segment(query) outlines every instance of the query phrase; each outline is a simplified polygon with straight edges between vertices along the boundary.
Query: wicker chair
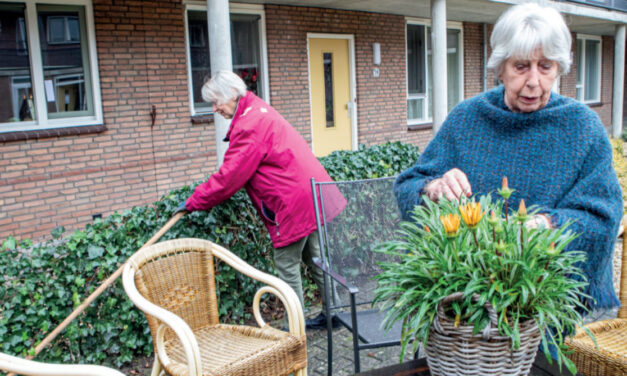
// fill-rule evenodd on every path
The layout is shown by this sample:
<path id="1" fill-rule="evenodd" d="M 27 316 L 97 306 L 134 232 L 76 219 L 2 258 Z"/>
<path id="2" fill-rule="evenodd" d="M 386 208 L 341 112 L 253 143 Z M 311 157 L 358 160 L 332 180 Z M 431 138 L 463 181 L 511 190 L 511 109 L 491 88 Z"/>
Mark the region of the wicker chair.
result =
<path id="1" fill-rule="evenodd" d="M 163 368 L 169 375 L 205 375 L 220 376 L 224 375 L 241 376 L 250 375 L 265 376 L 286 375 L 292 373 L 296 375 L 306 375 L 306 338 L 302 308 L 295 293 L 286 283 L 275 277 L 257 270 L 224 248 L 205 240 L 195 239 L 176 239 L 155 244 L 140 251 L 130 258 L 123 272 L 123 283 L 125 291 L 135 305 L 145 313 L 153 339 L 156 353 L 152 376 L 159 375 Z M 267 284 L 259 289 L 254 298 L 253 313 L 259 327 L 219 324 L 218 312 L 213 255 L 246 276 Z M 272 293 L 281 299 L 288 315 L 289 333 L 274 328 L 264 323 L 259 310 L 260 297 L 265 293 Z"/>
<path id="2" fill-rule="evenodd" d="M 13 356 L 4 353 L 0 353 L 0 371 L 12 372 L 24 375 L 59 376 L 124 376 L 123 374 L 115 370 L 103 366 L 87 365 L 68 365 L 44 363 L 28 360 Z"/>
<path id="3" fill-rule="evenodd" d="M 608 376 L 627 375 L 627 235 L 623 231 L 620 285 L 620 296 L 621 306 L 618 311 L 617 318 L 590 323 L 585 327 L 592 332 L 595 337 L 598 347 L 594 343 L 590 337 L 580 328 L 573 337 L 567 339 L 566 344 L 574 351 L 569 357 L 576 365 L 579 373 L 586 376 Z"/>

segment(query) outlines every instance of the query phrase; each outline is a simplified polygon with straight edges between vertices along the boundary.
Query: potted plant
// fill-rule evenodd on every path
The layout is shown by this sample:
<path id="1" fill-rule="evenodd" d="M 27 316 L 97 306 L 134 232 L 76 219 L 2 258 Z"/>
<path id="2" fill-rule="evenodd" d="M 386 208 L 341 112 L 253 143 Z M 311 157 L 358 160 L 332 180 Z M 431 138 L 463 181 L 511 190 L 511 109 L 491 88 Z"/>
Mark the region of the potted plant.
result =
<path id="1" fill-rule="evenodd" d="M 377 276 L 376 302 L 382 303 L 387 313 L 385 325 L 390 328 L 394 322 L 402 321 L 402 355 L 412 340 L 414 353 L 422 340 L 427 351 L 427 359 L 433 375 L 465 374 L 464 367 L 473 374 L 526 375 L 531 367 L 540 341 L 550 362 L 549 347 L 553 347 L 559 365 L 565 364 L 574 375 L 576 367 L 565 355 L 566 348 L 563 343 L 565 333 L 573 333 L 577 326 L 582 326 L 582 299 L 586 281 L 578 266 L 585 261 L 585 253 L 578 251 L 562 251 L 577 235 L 568 230 L 568 224 L 556 229 L 528 228 L 525 221 L 538 210 L 530 207 L 529 213 L 522 200 L 517 211 L 508 210 L 508 200 L 512 192 L 505 179 L 497 200 L 488 195 L 455 202 L 442 199 L 436 204 L 425 197 L 423 205 L 415 207 L 411 214 L 412 221 L 400 223 L 400 240 L 387 243 L 377 251 L 399 258 L 400 262 L 381 263 L 382 273 Z"/>

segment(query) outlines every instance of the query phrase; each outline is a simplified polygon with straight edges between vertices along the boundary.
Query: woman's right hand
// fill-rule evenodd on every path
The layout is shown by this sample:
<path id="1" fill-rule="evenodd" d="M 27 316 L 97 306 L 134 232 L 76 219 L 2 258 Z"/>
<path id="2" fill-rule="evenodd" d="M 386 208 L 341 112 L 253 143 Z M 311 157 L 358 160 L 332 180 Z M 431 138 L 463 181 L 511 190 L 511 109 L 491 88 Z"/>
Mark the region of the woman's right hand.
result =
<path id="1" fill-rule="evenodd" d="M 424 192 L 430 200 L 436 202 L 443 196 L 452 201 L 457 200 L 463 195 L 467 196 L 467 197 L 472 195 L 472 189 L 465 173 L 459 169 L 453 168 L 445 173 L 442 177 L 432 181 L 424 188 Z"/>

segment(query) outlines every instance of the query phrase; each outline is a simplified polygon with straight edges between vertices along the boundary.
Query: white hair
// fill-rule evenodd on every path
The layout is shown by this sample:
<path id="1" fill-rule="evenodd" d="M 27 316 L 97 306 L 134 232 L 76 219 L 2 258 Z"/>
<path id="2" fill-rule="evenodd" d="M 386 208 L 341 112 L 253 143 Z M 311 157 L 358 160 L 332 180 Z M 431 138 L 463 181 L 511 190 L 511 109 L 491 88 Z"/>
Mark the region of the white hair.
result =
<path id="1" fill-rule="evenodd" d="M 209 80 L 202 87 L 201 92 L 203 100 L 207 102 L 213 102 L 217 104 L 222 104 L 241 96 L 245 96 L 247 88 L 246 85 L 238 75 L 230 71 L 219 71 Z"/>
<path id="2" fill-rule="evenodd" d="M 545 58 L 558 62 L 559 74 L 568 74 L 572 60 L 571 47 L 571 34 L 561 14 L 555 9 L 551 7 L 543 7 L 535 3 L 526 3 L 511 7 L 499 17 L 493 30 L 490 41 L 492 52 L 487 66 L 499 74 L 506 60 L 512 57 L 516 58 L 529 59 L 533 54 L 540 47 Z"/>

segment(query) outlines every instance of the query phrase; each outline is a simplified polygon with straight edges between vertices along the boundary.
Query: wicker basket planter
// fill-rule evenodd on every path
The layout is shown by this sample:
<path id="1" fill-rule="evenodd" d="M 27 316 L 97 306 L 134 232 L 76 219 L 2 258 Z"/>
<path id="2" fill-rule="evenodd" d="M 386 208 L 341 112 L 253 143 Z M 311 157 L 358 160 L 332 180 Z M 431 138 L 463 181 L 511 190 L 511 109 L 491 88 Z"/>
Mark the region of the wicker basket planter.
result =
<path id="1" fill-rule="evenodd" d="M 455 327 L 454 322 L 445 313 L 445 307 L 452 302 L 461 299 L 464 294 L 460 292 L 446 296 L 438 306 L 438 312 L 431 328 L 426 349 L 427 359 L 432 376 L 468 376 L 472 375 L 483 376 L 523 376 L 528 375 L 535 357 L 541 339 L 540 332 L 534 320 L 529 320 L 520 324 L 521 346 L 517 349 L 512 351 L 510 338 L 500 335 L 497 326 L 497 315 L 490 303 L 486 303 L 485 307 L 490 317 L 490 324 L 479 334 L 473 336 L 473 327 L 461 325 Z"/>

